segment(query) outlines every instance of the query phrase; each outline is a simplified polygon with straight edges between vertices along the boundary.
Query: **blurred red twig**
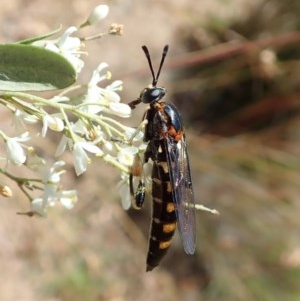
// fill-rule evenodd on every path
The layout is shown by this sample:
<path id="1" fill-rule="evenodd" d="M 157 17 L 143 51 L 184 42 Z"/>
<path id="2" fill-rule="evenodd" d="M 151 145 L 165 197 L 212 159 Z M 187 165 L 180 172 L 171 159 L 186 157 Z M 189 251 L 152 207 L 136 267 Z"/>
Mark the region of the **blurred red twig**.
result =
<path id="1" fill-rule="evenodd" d="M 178 68 L 185 66 L 208 63 L 218 61 L 234 55 L 240 55 L 247 54 L 260 51 L 264 49 L 269 47 L 276 48 L 284 46 L 288 44 L 295 43 L 300 41 L 300 31 L 291 33 L 285 34 L 279 36 L 275 36 L 267 37 L 252 41 L 248 41 L 242 42 L 233 41 L 226 43 L 221 44 L 183 55 L 173 58 L 169 59 L 166 64 L 168 69 Z"/>
<path id="2" fill-rule="evenodd" d="M 251 104 L 229 115 L 226 120 L 222 120 L 209 128 L 209 134 L 215 134 L 229 136 L 234 135 L 245 132 L 250 127 L 261 122 L 266 122 L 276 118 L 280 114 L 284 112 L 294 111 L 300 109 L 300 93 L 296 92 L 291 95 L 273 95 Z"/>

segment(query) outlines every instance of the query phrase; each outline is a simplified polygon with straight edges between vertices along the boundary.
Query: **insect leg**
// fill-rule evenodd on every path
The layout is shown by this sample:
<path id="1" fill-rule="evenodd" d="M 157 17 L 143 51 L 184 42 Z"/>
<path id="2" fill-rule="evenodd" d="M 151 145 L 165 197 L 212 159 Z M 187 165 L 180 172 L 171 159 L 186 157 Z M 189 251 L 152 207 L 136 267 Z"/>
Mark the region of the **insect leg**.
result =
<path id="1" fill-rule="evenodd" d="M 140 209 L 143 205 L 145 198 L 145 184 L 143 170 L 143 164 L 141 159 L 139 155 L 137 154 L 134 159 L 133 163 L 130 170 L 129 181 L 129 187 L 132 200 L 132 204 L 135 209 Z M 140 178 L 136 191 L 134 191 L 134 185 L 133 181 L 134 181 L 133 177 L 140 177 Z"/>
<path id="2" fill-rule="evenodd" d="M 132 144 L 134 139 L 141 130 L 144 129 L 145 126 L 147 125 L 148 121 L 147 119 L 144 119 L 136 129 L 128 141 L 128 143 L 131 145 Z"/>

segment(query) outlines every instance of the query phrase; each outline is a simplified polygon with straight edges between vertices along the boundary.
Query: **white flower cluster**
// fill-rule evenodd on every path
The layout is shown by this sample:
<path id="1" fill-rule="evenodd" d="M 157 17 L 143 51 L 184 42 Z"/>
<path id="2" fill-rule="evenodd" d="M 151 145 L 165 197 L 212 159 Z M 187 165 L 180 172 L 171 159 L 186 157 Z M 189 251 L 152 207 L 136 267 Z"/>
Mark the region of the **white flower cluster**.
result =
<path id="1" fill-rule="evenodd" d="M 34 215 L 45 216 L 48 208 L 58 203 L 67 208 L 71 208 L 77 200 L 77 194 L 75 190 L 63 190 L 60 182 L 65 163 L 61 160 L 56 161 L 43 175 L 40 179 L 29 179 L 16 177 L 7 172 L 8 168 L 11 164 L 17 166 L 24 166 L 36 171 L 42 171 L 48 163 L 36 154 L 33 144 L 36 136 L 46 140 L 48 131 L 53 131 L 59 133 L 61 137 L 54 156 L 59 158 L 67 149 L 72 152 L 75 171 L 78 176 L 85 172 L 91 160 L 91 156 L 102 159 L 120 170 L 122 174 L 122 183 L 128 182 L 128 173 L 135 156 L 143 151 L 142 132 L 126 126 L 119 122 L 116 117 L 126 118 L 131 116 L 131 109 L 127 104 L 121 103 L 118 93 L 122 88 L 122 82 L 118 80 L 103 86 L 103 82 L 111 79 L 111 73 L 106 70 L 108 65 L 102 62 L 94 71 L 88 84 L 71 86 L 59 94 L 49 99 L 21 92 L 5 92 L 1 91 L 0 102 L 13 113 L 13 122 L 17 133 L 16 137 L 10 137 L 0 130 L 0 137 L 6 145 L 6 160 L 5 167 L 0 170 L 5 175 L 16 181 L 30 201 L 32 207 L 27 215 Z M 43 47 L 62 55 L 73 65 L 78 75 L 84 66 L 81 49 L 83 40 L 73 36 L 78 29 L 72 25 L 60 38 L 53 40 L 40 40 L 32 43 L 36 46 Z M 108 6 L 101 5 L 94 9 L 88 20 L 78 28 L 93 24 L 105 18 L 108 13 Z M 44 192 L 34 198 L 29 193 L 35 188 Z M 38 135 L 33 134 L 32 124 L 41 125 Z M 118 26 L 114 24 L 111 30 L 112 34 L 116 34 Z M 126 196 L 129 197 L 129 190 Z M 28 192 L 25 188 L 30 188 Z"/>

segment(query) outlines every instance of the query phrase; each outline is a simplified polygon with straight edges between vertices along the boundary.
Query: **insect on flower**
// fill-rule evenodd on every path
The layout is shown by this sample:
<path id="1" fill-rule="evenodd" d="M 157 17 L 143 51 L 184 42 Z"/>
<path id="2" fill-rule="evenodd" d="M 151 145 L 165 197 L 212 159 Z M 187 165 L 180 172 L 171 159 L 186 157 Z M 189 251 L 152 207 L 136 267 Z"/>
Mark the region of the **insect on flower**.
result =
<path id="1" fill-rule="evenodd" d="M 166 94 L 166 88 L 156 86 L 166 56 L 168 51 L 168 45 L 165 45 L 158 71 L 155 77 L 149 52 L 146 46 L 142 47 L 147 59 L 152 75 L 152 85 L 142 90 L 140 97 L 129 104 L 133 110 L 140 102 L 150 105 L 144 116 L 145 126 L 144 141 L 148 143 L 144 156 L 144 164 L 151 160 L 153 161 L 152 178 L 152 193 L 153 209 L 146 270 L 150 271 L 158 265 L 170 246 L 177 224 L 185 252 L 188 254 L 194 254 L 196 245 L 196 233 L 195 210 L 194 196 L 185 136 L 184 129 L 179 112 L 174 105 L 163 101 Z M 145 186 L 142 175 L 135 193 L 133 185 L 133 175 L 130 175 L 129 183 L 130 187 L 130 191 L 133 197 L 136 207 L 142 207 L 145 197 Z"/>

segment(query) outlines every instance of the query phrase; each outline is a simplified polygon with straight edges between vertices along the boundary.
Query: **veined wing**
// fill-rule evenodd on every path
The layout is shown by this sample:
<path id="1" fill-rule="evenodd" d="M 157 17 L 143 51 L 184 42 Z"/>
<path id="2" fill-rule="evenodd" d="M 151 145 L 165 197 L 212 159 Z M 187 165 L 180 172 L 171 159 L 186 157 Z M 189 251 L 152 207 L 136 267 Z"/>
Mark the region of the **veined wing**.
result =
<path id="1" fill-rule="evenodd" d="M 185 137 L 183 133 L 182 139 L 177 143 L 170 137 L 164 139 L 167 160 L 170 176 L 173 197 L 176 209 L 176 213 L 178 222 L 178 227 L 184 249 L 187 254 L 194 254 L 196 246 L 196 228 L 195 209 L 195 205 L 193 189 L 186 143 Z"/>

